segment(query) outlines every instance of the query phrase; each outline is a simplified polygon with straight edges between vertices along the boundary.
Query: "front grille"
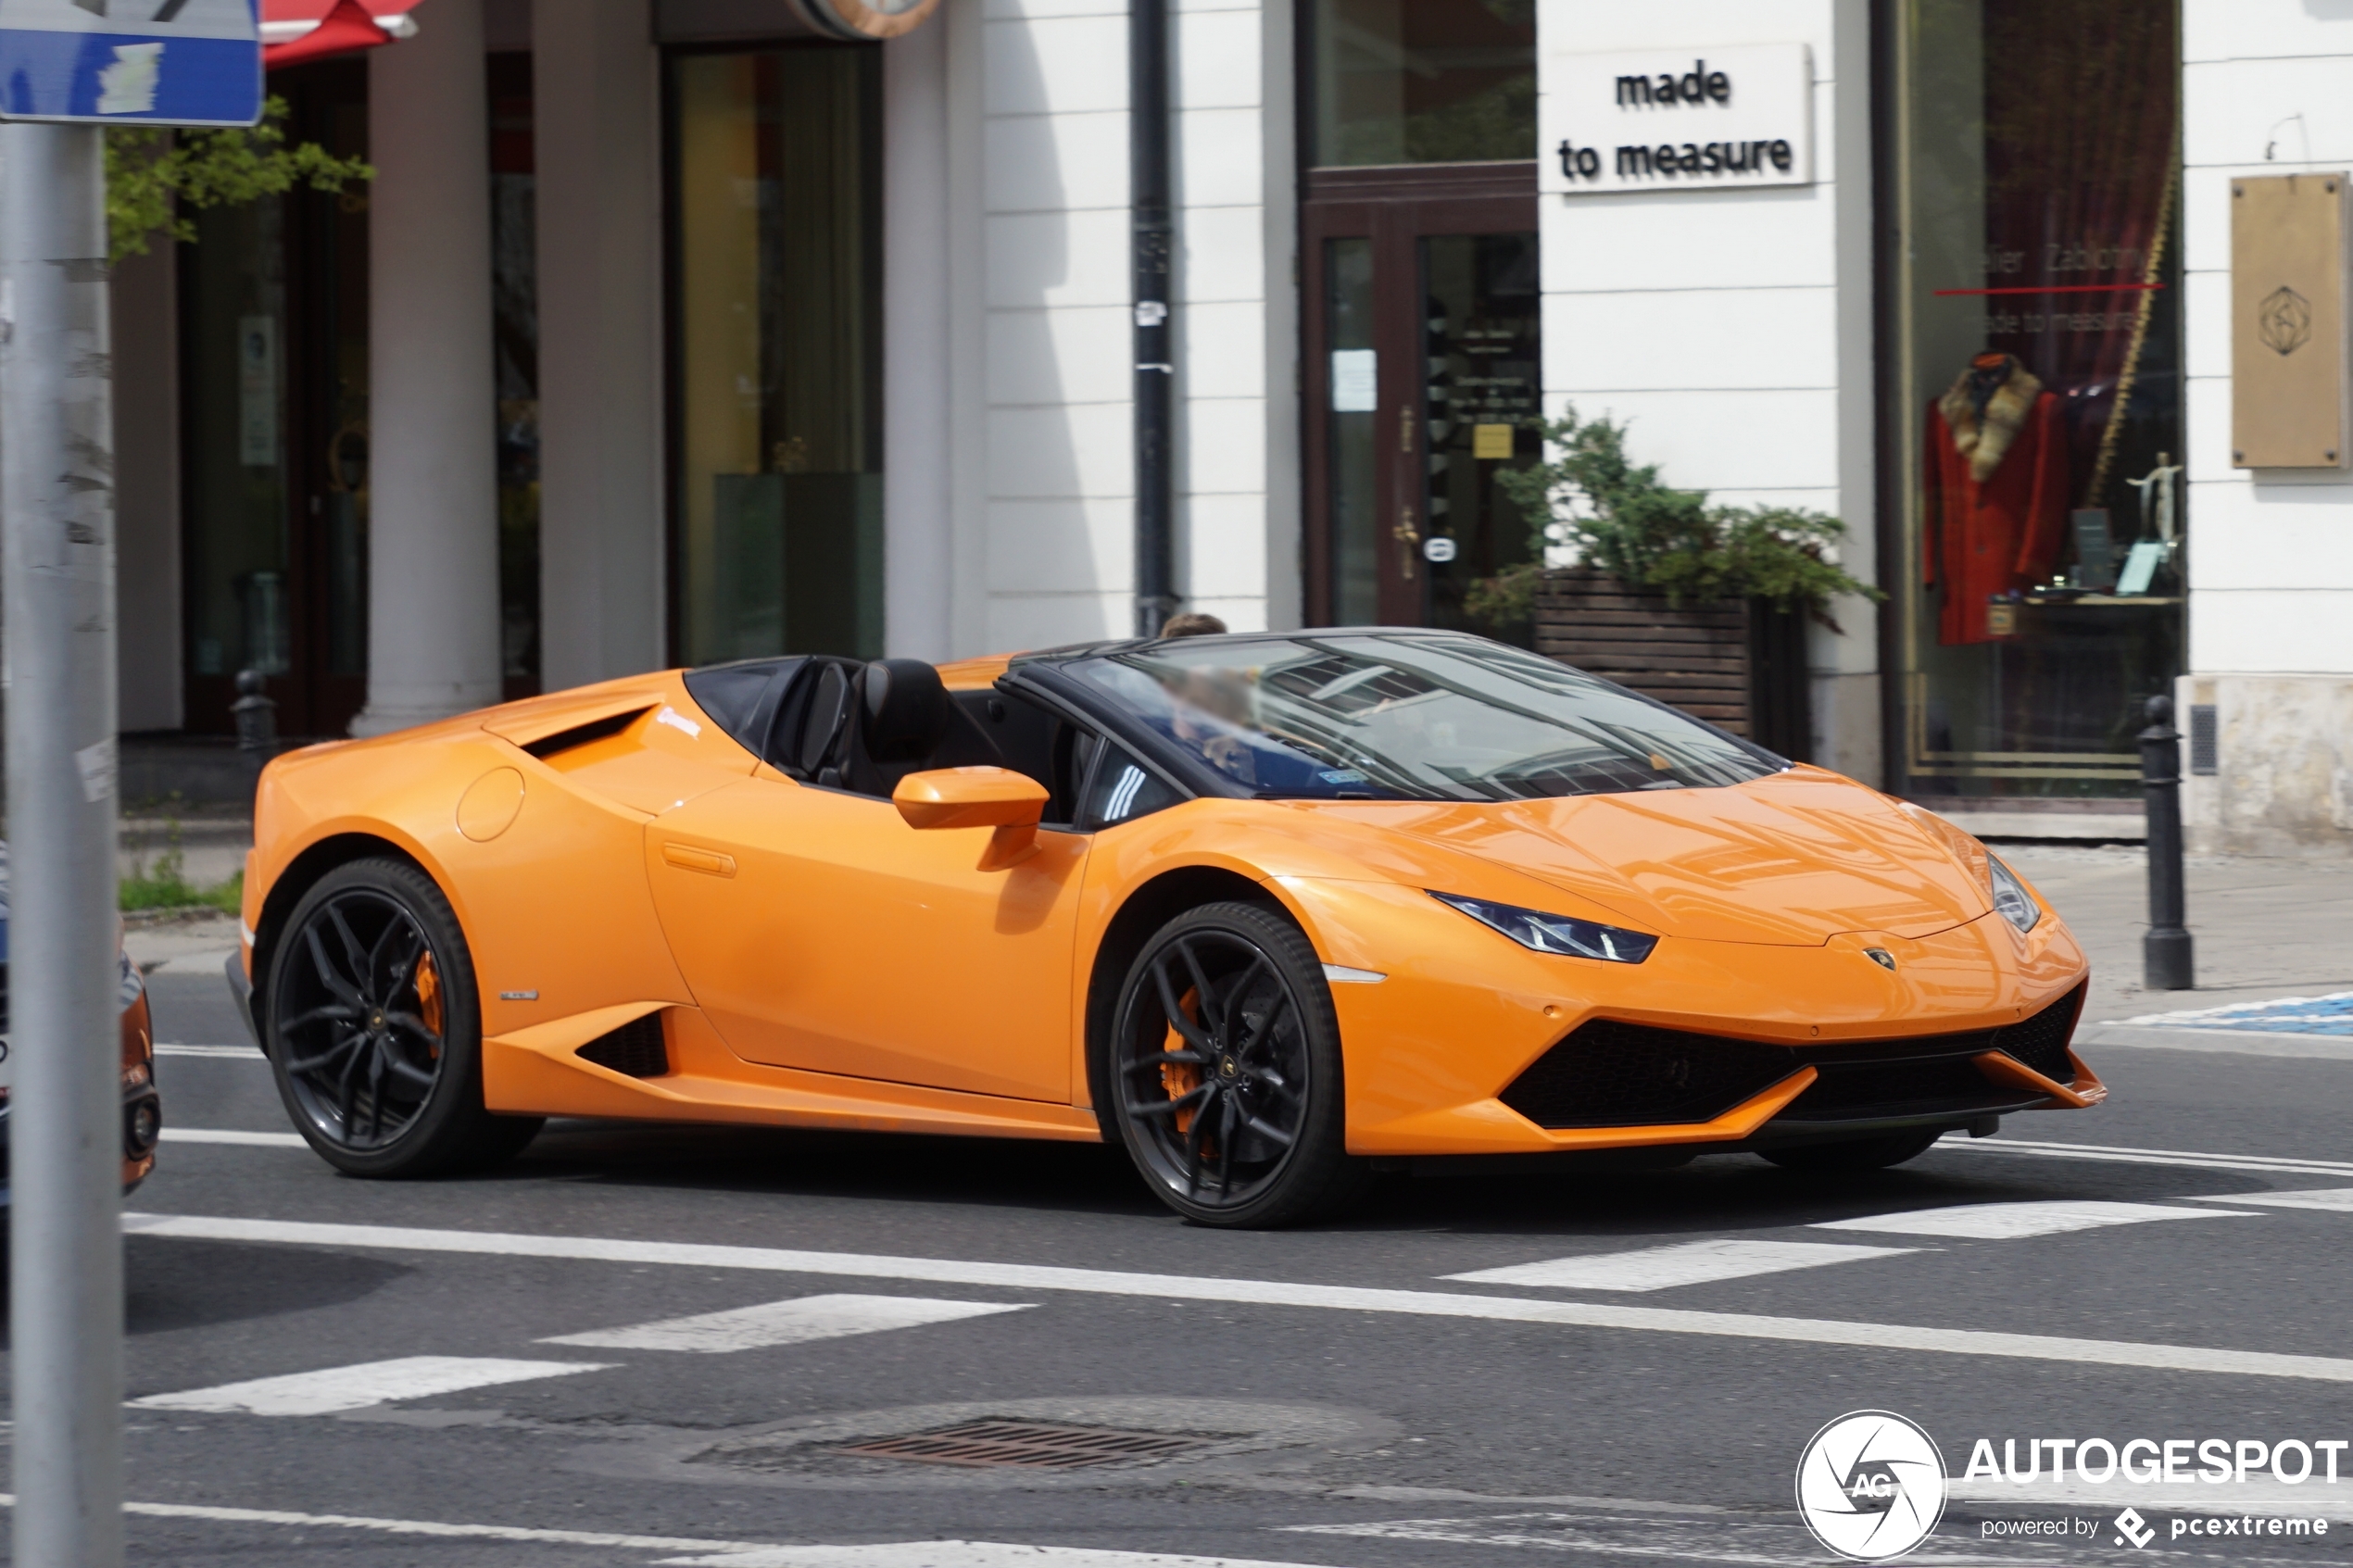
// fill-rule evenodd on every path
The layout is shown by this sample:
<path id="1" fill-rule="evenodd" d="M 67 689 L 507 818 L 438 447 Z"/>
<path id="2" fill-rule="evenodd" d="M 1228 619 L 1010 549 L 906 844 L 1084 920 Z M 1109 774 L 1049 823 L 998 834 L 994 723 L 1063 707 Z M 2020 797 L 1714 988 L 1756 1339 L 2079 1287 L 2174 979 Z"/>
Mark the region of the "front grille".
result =
<path id="1" fill-rule="evenodd" d="M 670 1069 L 661 1015 L 658 1011 L 635 1020 L 579 1047 L 576 1054 L 583 1059 L 617 1073 L 635 1078 L 648 1078 L 664 1075 Z"/>
<path id="2" fill-rule="evenodd" d="M 1991 1084 L 1971 1060 L 1987 1050 L 2002 1050 L 2060 1084 L 2073 1077 L 2066 1048 L 2084 996 L 2081 986 L 2029 1019 L 1998 1029 L 1894 1040 L 1788 1047 L 1606 1020 L 1582 1024 L 1535 1061 L 1499 1096 L 1504 1105 L 1549 1129 L 1694 1123 L 1720 1116 L 1806 1064 L 1817 1068 L 1818 1079 L 1781 1113 L 1789 1120 L 1848 1120 L 1948 1110 L 1960 1112 L 2018 1103 L 2021 1092 Z"/>
<path id="3" fill-rule="evenodd" d="M 1213 1439 L 1202 1436 L 1111 1428 L 1060 1425 L 1009 1420 L 979 1420 L 918 1433 L 875 1438 L 840 1446 L 839 1451 L 849 1454 L 964 1466 L 1076 1469 L 1149 1462 L 1207 1446 Z"/>

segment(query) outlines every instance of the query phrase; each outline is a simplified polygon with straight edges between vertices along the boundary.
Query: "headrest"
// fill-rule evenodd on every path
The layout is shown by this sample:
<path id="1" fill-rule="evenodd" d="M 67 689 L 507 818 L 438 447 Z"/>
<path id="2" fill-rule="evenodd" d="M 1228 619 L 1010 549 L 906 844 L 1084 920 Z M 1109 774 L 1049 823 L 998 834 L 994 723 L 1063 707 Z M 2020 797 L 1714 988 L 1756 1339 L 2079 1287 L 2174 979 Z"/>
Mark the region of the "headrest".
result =
<path id="1" fill-rule="evenodd" d="M 935 667 L 922 660 L 897 659 L 869 662 L 861 677 L 862 736 L 866 756 L 875 762 L 906 762 L 925 759 L 937 748 L 952 720 L 953 707 Z"/>

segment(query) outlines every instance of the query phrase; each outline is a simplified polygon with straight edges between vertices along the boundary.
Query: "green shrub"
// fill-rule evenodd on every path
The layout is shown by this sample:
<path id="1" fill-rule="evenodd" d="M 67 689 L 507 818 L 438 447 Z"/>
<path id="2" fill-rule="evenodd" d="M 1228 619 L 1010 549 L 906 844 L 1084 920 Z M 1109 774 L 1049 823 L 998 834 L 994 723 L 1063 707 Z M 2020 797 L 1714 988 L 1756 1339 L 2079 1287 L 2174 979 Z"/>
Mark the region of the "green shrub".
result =
<path id="1" fill-rule="evenodd" d="M 1476 584 L 1466 601 L 1471 612 L 1499 621 L 1529 616 L 1548 548 L 1569 547 L 1579 560 L 1635 588 L 1664 592 L 1672 602 L 1761 597 L 1785 609 L 1803 607 L 1812 618 L 1836 630 L 1828 607 L 1842 593 L 1879 599 L 1884 596 L 1843 571 L 1827 554 L 1845 532 L 1843 522 L 1826 514 L 1792 508 L 1709 506 L 1706 492 L 1676 490 L 1660 483 L 1657 465 L 1635 465 L 1624 450 L 1625 427 L 1604 417 L 1581 420 L 1572 407 L 1557 420 L 1529 420 L 1544 436 L 1547 456 L 1541 464 L 1499 473 L 1497 484 L 1531 523 L 1531 559 Z"/>

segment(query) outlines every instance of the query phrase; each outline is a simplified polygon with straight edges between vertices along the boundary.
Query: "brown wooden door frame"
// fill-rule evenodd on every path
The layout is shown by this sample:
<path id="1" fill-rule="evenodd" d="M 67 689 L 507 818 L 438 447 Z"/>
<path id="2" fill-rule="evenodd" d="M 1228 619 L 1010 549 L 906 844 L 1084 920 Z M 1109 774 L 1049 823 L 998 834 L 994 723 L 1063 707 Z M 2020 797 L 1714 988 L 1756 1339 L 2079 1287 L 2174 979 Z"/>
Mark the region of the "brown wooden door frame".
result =
<path id="1" fill-rule="evenodd" d="M 1427 575 L 1417 547 L 1427 528 L 1423 284 L 1417 242 L 1425 236 L 1523 232 L 1537 231 L 1536 165 L 1532 162 L 1309 170 L 1304 178 L 1301 220 L 1302 383 L 1304 605 L 1308 624 L 1330 624 L 1333 619 L 1329 353 L 1327 329 L 1327 242 L 1358 237 L 1371 241 L 1377 379 L 1375 429 L 1383 459 L 1376 470 L 1375 508 L 1380 522 L 1379 609 L 1384 623 L 1420 624 L 1427 619 Z"/>

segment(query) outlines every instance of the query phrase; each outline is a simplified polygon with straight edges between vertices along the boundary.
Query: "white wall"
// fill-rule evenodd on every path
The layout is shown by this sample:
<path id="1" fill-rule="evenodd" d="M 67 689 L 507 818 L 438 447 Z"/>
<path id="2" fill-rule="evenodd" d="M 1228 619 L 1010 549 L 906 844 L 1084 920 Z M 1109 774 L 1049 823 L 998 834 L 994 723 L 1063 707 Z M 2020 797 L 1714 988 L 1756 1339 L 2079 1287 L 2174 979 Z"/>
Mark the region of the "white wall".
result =
<path id="1" fill-rule="evenodd" d="M 981 531 L 979 548 L 957 539 L 950 555 L 977 571 L 977 604 L 954 616 L 958 653 L 1041 646 L 1131 631 L 1134 582 L 1126 0 L 984 0 L 977 29 L 950 30 L 950 103 L 962 56 L 976 51 L 980 257 L 980 514 L 957 525 Z M 1288 169 L 1288 9 L 1277 29 L 1260 0 L 1178 0 L 1175 17 L 1178 351 L 1177 478 L 1179 584 L 1189 603 L 1248 627 L 1265 623 L 1271 554 L 1281 559 L 1297 527 L 1288 304 L 1268 305 L 1269 256 L 1287 257 L 1290 193 L 1278 191 L 1278 222 L 1269 225 L 1270 164 Z"/>
<path id="2" fill-rule="evenodd" d="M 2339 470 L 2244 470 L 2231 467 L 2231 177 L 2353 169 L 2353 9 L 2312 0 L 2183 0 L 2183 254 L 2188 432 L 2186 521 L 2190 552 L 2189 666 L 2178 701 L 2217 706 L 2220 773 L 2191 781 L 2185 798 L 2195 847 L 2265 853 L 2353 852 L 2353 476 Z"/>
<path id="3" fill-rule="evenodd" d="M 1554 91 L 1556 50 L 1705 49 L 1747 44 L 1806 43 L 1813 53 L 1816 183 L 1809 187 L 1543 196 L 1541 216 L 1545 295 L 1543 382 L 1548 408 L 1627 420 L 1629 451 L 1677 486 L 1709 490 L 1718 502 L 1810 508 L 1842 516 L 1849 527 L 1841 561 L 1863 582 L 1876 580 L 1868 0 L 1539 0 L 1540 92 Z M 1834 607 L 1843 637 L 1816 627 L 1811 650 L 1817 760 L 1877 784 L 1881 773 L 1875 607 L 1856 598 Z"/>
<path id="4" fill-rule="evenodd" d="M 2345 631 L 2353 613 L 2353 476 L 2341 471 L 2252 471 L 2231 467 L 2230 177 L 2353 168 L 2353 10 L 2300 0 L 2183 0 L 2183 191 L 2191 601 L 2190 666 L 2195 671 L 2353 673 L 2353 638 Z"/>

